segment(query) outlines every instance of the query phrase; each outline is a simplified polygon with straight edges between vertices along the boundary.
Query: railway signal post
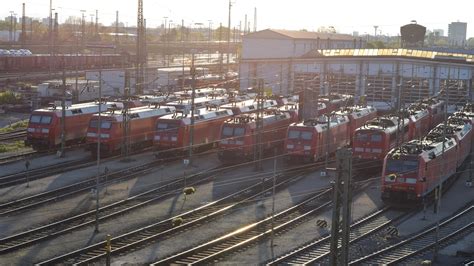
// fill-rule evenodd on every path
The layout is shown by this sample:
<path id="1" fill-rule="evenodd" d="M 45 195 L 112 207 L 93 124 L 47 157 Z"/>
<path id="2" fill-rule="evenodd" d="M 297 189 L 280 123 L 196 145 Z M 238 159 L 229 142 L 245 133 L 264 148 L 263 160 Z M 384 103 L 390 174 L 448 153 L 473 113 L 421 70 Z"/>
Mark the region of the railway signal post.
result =
<path id="1" fill-rule="evenodd" d="M 25 163 L 26 175 L 26 184 L 27 182 L 26 186 L 28 189 L 29 185 L 29 169 L 30 163 L 29 159 L 26 159 Z"/>
<path id="2" fill-rule="evenodd" d="M 262 155 L 263 151 L 262 150 L 262 137 L 263 119 L 263 115 L 264 107 L 263 109 L 264 101 L 264 83 L 263 79 L 257 79 L 257 104 L 256 125 L 256 129 L 255 140 L 256 138 L 254 149 L 254 153 L 255 171 L 262 171 L 263 169 L 262 164 L 262 160 L 263 156 Z"/>
<path id="3" fill-rule="evenodd" d="M 351 210 L 350 211 L 351 195 L 351 182 L 352 154 L 349 149 L 342 148 L 337 150 L 336 154 L 337 162 L 337 174 L 333 186 L 333 209 L 331 230 L 330 251 L 331 249 L 330 258 L 330 265 L 334 266 L 339 265 L 348 265 L 349 237 L 350 216 Z M 339 253 L 338 245 L 340 236 L 341 238 L 342 247 Z M 342 208 L 342 220 L 340 218 L 341 206 Z"/>
<path id="4" fill-rule="evenodd" d="M 194 142 L 194 128 L 195 120 L 194 116 L 195 102 L 195 95 L 196 97 L 195 90 L 195 80 L 196 72 L 194 62 L 194 51 L 192 54 L 192 58 L 190 72 L 191 70 L 192 80 L 191 84 L 192 88 L 191 103 L 191 107 L 190 128 L 190 135 L 189 156 L 189 165 L 192 165 L 193 148 Z"/>
<path id="5" fill-rule="evenodd" d="M 61 121 L 61 147 L 59 152 L 59 156 L 60 158 L 64 158 L 65 154 L 66 138 L 65 134 L 66 130 L 65 120 L 66 114 L 65 105 L 67 104 L 65 103 L 66 97 L 66 82 L 65 71 L 64 56 L 62 60 L 63 65 L 62 69 L 62 89 L 61 106 L 62 110 Z"/>

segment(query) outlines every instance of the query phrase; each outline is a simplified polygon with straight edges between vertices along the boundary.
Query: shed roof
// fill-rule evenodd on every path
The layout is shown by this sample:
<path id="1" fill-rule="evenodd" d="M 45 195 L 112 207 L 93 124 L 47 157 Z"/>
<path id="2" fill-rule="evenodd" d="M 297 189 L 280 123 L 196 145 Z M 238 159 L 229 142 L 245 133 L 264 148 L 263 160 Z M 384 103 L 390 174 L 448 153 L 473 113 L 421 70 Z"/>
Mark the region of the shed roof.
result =
<path id="1" fill-rule="evenodd" d="M 439 61 L 454 61 L 460 63 L 474 63 L 474 55 L 466 53 L 459 53 L 443 52 L 424 50 L 398 48 L 394 48 L 392 49 L 313 49 L 301 57 L 304 58 L 327 57 L 402 57 L 434 60 Z"/>
<path id="2" fill-rule="evenodd" d="M 251 33 L 244 36 L 245 38 L 249 38 L 278 39 L 283 39 L 281 38 L 290 39 L 297 39 L 314 40 L 318 39 L 324 40 L 329 39 L 334 40 L 351 41 L 355 40 L 353 36 L 345 34 L 339 34 L 325 33 L 305 31 L 286 30 L 272 29 L 263 30 Z"/>

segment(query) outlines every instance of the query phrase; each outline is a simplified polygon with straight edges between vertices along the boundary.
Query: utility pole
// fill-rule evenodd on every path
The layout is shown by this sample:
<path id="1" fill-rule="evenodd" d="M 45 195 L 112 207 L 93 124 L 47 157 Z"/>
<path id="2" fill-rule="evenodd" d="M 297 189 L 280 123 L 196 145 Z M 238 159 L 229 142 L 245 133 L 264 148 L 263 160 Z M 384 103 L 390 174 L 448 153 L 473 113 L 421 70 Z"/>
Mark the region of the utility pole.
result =
<path id="1" fill-rule="evenodd" d="M 219 74 L 222 76 L 220 77 L 224 77 L 223 72 L 223 55 L 221 42 L 222 40 L 222 23 L 220 23 L 219 30 L 218 38 L 219 38 L 219 70 Z"/>
<path id="2" fill-rule="evenodd" d="M 191 104 L 190 131 L 190 135 L 189 156 L 189 165 L 193 165 L 192 157 L 193 155 L 194 135 L 194 128 L 195 120 L 194 116 L 195 102 L 195 76 L 196 74 L 194 62 L 194 50 L 192 54 L 191 69 L 192 81 L 191 85 L 192 91 L 191 100 Z"/>
<path id="3" fill-rule="evenodd" d="M 253 32 L 256 32 L 257 30 L 257 9 L 255 6 L 254 11 L 254 27 Z"/>
<path id="4" fill-rule="evenodd" d="M 275 203 L 276 183 L 276 178 L 277 158 L 277 149 L 278 148 L 274 147 L 274 158 L 273 171 L 273 175 L 272 193 L 272 207 L 271 226 L 271 256 L 274 257 L 274 221 L 275 207 Z"/>
<path id="5" fill-rule="evenodd" d="M 244 25 L 244 35 L 247 34 L 247 24 L 248 26 L 247 21 L 247 14 L 245 14 Z"/>
<path id="6" fill-rule="evenodd" d="M 102 91 L 102 71 L 103 70 L 99 69 L 99 87 L 98 108 L 98 114 L 97 135 L 97 167 L 96 188 L 96 204 L 95 225 L 95 233 L 99 232 L 99 192 L 100 166 L 100 162 L 101 156 L 100 152 L 101 146 L 101 112 L 102 112 L 101 108 L 102 102 L 101 103 Z M 102 50 L 100 50 L 100 58 L 102 58 Z"/>
<path id="7" fill-rule="evenodd" d="M 146 59 L 145 48 L 145 42 L 146 42 L 144 30 L 143 4 L 143 0 L 138 0 L 138 5 L 137 28 L 137 41 L 136 48 L 137 52 L 136 77 L 136 94 L 143 94 L 144 72 L 144 67 Z"/>
<path id="8" fill-rule="evenodd" d="M 231 71 L 230 70 L 229 66 L 230 62 L 230 44 L 231 26 L 231 12 L 232 4 L 231 0 L 229 0 L 228 13 L 228 28 L 227 45 L 227 61 L 226 59 L 227 67 L 227 72 Z"/>
<path id="9" fill-rule="evenodd" d="M 86 10 L 80 10 L 81 14 L 82 12 L 81 27 L 81 41 L 82 49 L 84 49 L 85 45 L 85 33 L 86 35 L 85 28 L 85 14 Z"/>
<path id="10" fill-rule="evenodd" d="M 118 35 L 119 29 L 119 12 L 117 9 L 116 13 L 116 17 L 115 30 L 115 42 L 116 50 L 118 50 L 119 42 L 119 33 Z"/>
<path id="11" fill-rule="evenodd" d="M 348 265 L 349 235 L 350 215 L 351 187 L 350 183 L 352 163 L 352 154 L 349 149 L 343 148 L 336 151 L 337 165 L 337 173 L 333 187 L 333 208 L 331 232 L 330 247 L 330 266 L 343 265 Z M 342 249 L 340 253 L 338 247 L 339 238 L 342 234 Z M 343 211 L 342 221 L 340 221 L 341 202 Z M 338 232 L 342 230 L 341 234 Z"/>
<path id="12" fill-rule="evenodd" d="M 95 34 L 97 38 L 99 34 L 98 19 L 98 11 L 96 8 L 95 12 L 96 10 L 95 21 Z"/>
<path id="13" fill-rule="evenodd" d="M 49 28 L 48 32 L 49 36 L 48 35 L 49 49 L 49 54 L 50 56 L 48 61 L 49 65 L 49 78 L 51 78 L 52 66 L 52 59 L 53 61 L 52 54 L 52 44 L 53 32 L 52 34 L 53 27 L 52 8 L 52 0 L 50 0 L 49 11 Z"/>
<path id="14" fill-rule="evenodd" d="M 129 157 L 129 144 L 128 146 L 129 140 L 129 99 L 130 81 L 129 72 L 125 70 L 125 81 L 124 96 L 124 100 L 123 121 L 124 127 L 123 125 L 123 130 L 122 151 L 122 157 L 123 155 L 125 161 L 127 161 Z"/>
<path id="15" fill-rule="evenodd" d="M 264 93 L 263 95 L 264 85 L 264 79 L 258 79 L 257 84 L 257 103 L 256 124 L 256 128 L 254 152 L 255 171 L 262 171 L 263 167 L 262 166 L 262 139 L 263 119 Z"/>
<path id="16" fill-rule="evenodd" d="M 64 57 L 63 55 L 62 62 L 62 93 L 61 106 L 62 110 L 61 121 L 61 148 L 59 156 L 60 158 L 64 158 L 65 154 L 66 138 L 65 139 L 66 131 L 66 127 L 65 123 L 66 111 L 65 105 L 66 95 L 66 83 L 65 68 L 65 64 Z"/>
<path id="17" fill-rule="evenodd" d="M 438 257 L 439 245 L 439 237 L 440 225 L 441 217 L 440 212 L 443 184 L 443 176 L 447 176 L 447 159 L 445 156 L 445 147 L 447 135 L 448 105 L 449 107 L 449 88 L 450 84 L 451 68 L 449 68 L 448 71 L 447 83 L 444 90 L 445 102 L 443 133 L 442 159 L 443 163 L 442 164 L 442 170 L 440 174 L 439 183 L 437 189 L 435 190 L 436 210 L 436 214 L 437 218 L 435 234 L 435 246 L 433 254 L 433 261 L 436 261 Z"/>
<path id="18" fill-rule="evenodd" d="M 350 149 L 343 149 L 339 151 L 339 157 L 343 157 L 341 158 L 339 163 L 342 164 L 343 195 L 342 200 L 343 209 L 342 210 L 342 248 L 341 265 L 349 265 L 349 249 L 350 235 L 351 213 L 351 205 L 352 193 L 351 189 L 352 167 L 352 153 Z"/>
<path id="19" fill-rule="evenodd" d="M 184 35 L 184 19 L 182 19 L 181 30 L 181 36 L 180 41 L 181 39 L 182 53 L 182 73 L 181 86 L 181 90 L 184 90 L 185 82 L 185 52 Z"/>
<path id="20" fill-rule="evenodd" d="M 52 37 L 52 41 L 51 56 L 50 54 L 51 60 L 50 58 L 51 62 L 50 67 L 51 69 L 55 69 L 56 67 L 56 44 L 58 36 L 58 26 L 59 28 L 58 21 L 58 15 L 57 11 L 54 15 L 54 20 Z"/>
<path id="21" fill-rule="evenodd" d="M 25 48 L 26 38 L 26 22 L 25 7 L 25 3 L 22 3 L 22 23 L 21 40 L 21 45 L 23 49 Z"/>

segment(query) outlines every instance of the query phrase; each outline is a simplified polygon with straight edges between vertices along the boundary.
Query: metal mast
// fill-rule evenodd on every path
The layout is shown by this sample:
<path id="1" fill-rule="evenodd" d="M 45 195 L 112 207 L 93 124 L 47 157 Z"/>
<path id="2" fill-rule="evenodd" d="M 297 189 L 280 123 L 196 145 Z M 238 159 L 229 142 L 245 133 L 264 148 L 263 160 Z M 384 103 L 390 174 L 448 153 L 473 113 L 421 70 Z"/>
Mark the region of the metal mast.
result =
<path id="1" fill-rule="evenodd" d="M 138 7 L 137 30 L 137 50 L 136 57 L 137 55 L 136 62 L 136 93 L 139 94 L 143 93 L 144 73 L 144 68 L 146 63 L 146 59 L 145 42 L 146 42 L 145 35 L 144 23 L 143 12 L 143 0 L 138 0 Z"/>

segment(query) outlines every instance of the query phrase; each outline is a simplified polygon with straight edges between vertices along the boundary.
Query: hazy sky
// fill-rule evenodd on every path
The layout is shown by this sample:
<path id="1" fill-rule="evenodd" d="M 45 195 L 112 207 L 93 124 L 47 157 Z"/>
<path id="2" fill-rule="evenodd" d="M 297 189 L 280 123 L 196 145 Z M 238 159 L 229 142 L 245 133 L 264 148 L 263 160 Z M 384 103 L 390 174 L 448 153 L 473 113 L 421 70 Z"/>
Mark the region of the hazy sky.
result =
<path id="1" fill-rule="evenodd" d="M 320 26 L 334 26 L 339 32 L 350 33 L 357 31 L 361 34 L 367 32 L 374 34 L 373 25 L 378 25 L 383 34 L 398 35 L 400 26 L 414 20 L 430 29 L 444 29 L 447 36 L 447 25 L 453 21 L 462 21 L 468 23 L 468 36 L 474 36 L 474 0 L 394 0 L 390 1 L 380 0 L 291 0 L 287 1 L 273 0 L 234 0 L 232 11 L 232 26 L 238 26 L 239 22 L 243 23 L 245 14 L 253 22 L 254 7 L 258 7 L 257 29 L 271 28 L 288 29 L 302 29 L 315 30 Z M 226 27 L 228 10 L 228 0 L 144 0 L 144 15 L 147 20 L 147 27 L 155 27 L 163 23 L 163 17 L 169 17 L 175 23 L 180 23 L 183 18 L 186 25 L 197 23 L 204 23 L 207 28 L 208 20 L 212 20 L 214 27 L 222 22 Z M 120 11 L 120 20 L 131 25 L 136 25 L 137 0 L 53 0 L 53 6 L 59 14 L 60 21 L 70 16 L 80 16 L 80 10 L 86 10 L 88 21 L 90 21 L 90 14 L 95 14 L 95 10 L 99 9 L 99 19 L 101 23 L 108 25 L 115 20 L 115 10 Z M 0 17 L 9 16 L 9 10 L 21 14 L 21 4 L 25 1 L 27 15 L 35 17 L 48 17 L 49 0 L 1 0 Z"/>

